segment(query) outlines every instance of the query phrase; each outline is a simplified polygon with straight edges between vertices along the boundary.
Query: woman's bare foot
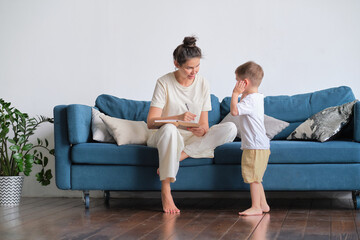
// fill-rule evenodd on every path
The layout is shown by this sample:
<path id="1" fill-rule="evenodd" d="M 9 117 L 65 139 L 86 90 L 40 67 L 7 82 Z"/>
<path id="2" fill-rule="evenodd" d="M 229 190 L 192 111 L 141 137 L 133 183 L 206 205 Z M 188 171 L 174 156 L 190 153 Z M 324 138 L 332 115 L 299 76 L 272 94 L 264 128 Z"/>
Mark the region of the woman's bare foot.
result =
<path id="1" fill-rule="evenodd" d="M 252 207 L 242 212 L 239 212 L 239 215 L 244 216 L 248 216 L 261 215 L 263 214 L 263 210 L 261 208 L 257 209 L 259 208 L 254 208 Z"/>
<path id="2" fill-rule="evenodd" d="M 162 193 L 162 201 L 163 211 L 166 213 L 180 213 L 180 211 L 176 206 L 173 200 L 171 193 L 165 194 L 167 193 Z"/>

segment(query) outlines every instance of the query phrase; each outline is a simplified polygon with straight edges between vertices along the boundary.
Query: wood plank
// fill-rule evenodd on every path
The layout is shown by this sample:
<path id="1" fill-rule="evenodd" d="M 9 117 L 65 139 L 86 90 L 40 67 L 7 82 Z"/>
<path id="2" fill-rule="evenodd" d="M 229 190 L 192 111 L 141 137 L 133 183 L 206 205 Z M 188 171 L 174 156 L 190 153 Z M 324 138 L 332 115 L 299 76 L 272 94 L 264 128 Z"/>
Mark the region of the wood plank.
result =
<path id="1" fill-rule="evenodd" d="M 150 239 L 153 235 L 151 233 L 155 229 L 159 229 L 157 228 L 161 227 L 166 230 L 165 234 L 169 235 L 174 234 L 173 230 L 174 229 L 170 227 L 175 224 L 176 220 L 181 214 L 167 214 L 161 212 L 161 213 L 157 214 L 138 225 L 133 228 L 129 231 L 125 232 L 125 233 L 115 237 L 114 239 L 135 239 L 148 236 Z M 198 206 L 202 206 L 206 205 L 210 203 L 214 204 L 213 201 L 208 201 L 208 203 L 206 204 L 198 204 L 200 205 L 195 204 L 194 208 L 197 208 Z M 179 203 L 178 206 L 181 206 L 181 203 Z M 171 226 L 169 227 L 166 226 Z"/>
<path id="2" fill-rule="evenodd" d="M 23 200 L 20 204 L 21 205 L 10 207 L 0 207 L 0 218 L 3 216 L 21 211 L 23 213 L 27 212 L 25 210 L 31 209 L 38 206 L 42 206 L 43 205 L 57 200 L 54 198 L 38 198 L 37 200 L 33 198 L 28 200 Z M 3 219 L 0 219 L 0 223 L 2 220 Z M 25 202 L 24 205 L 22 202 Z"/>
<path id="3" fill-rule="evenodd" d="M 90 240 L 101 239 L 241 239 L 352 239 L 359 239 L 360 219 L 359 211 L 353 209 L 351 199 L 347 198 L 339 199 L 268 199 L 271 209 L 270 213 L 259 216 L 247 217 L 241 217 L 237 215 L 239 211 L 248 207 L 251 199 L 242 199 L 226 198 L 222 199 L 210 198 L 176 199 L 177 204 L 182 211 L 180 214 L 164 214 L 161 210 L 161 198 L 141 199 L 111 199 L 109 207 L 105 205 L 103 199 L 91 199 L 91 209 L 86 211 L 80 198 L 71 199 L 65 198 L 31 198 L 23 200 L 19 207 L 0 209 L 0 240 L 17 239 L 86 239 Z"/>
<path id="4" fill-rule="evenodd" d="M 195 206 L 203 203 L 198 199 L 185 199 L 178 205 L 182 212 L 179 214 L 175 214 L 175 217 L 170 217 L 174 214 L 170 214 L 162 213 L 163 217 L 164 223 L 160 225 L 152 231 L 140 238 L 144 240 L 157 239 L 166 239 L 170 238 L 174 239 L 178 239 L 178 236 L 176 234 L 177 230 L 181 229 L 192 221 L 201 214 L 202 210 L 194 210 Z"/>
<path id="5" fill-rule="evenodd" d="M 57 204 L 64 201 L 69 202 L 68 198 L 64 200 L 56 199 L 57 198 L 53 199 L 50 198 L 45 201 L 37 202 L 33 204 L 33 207 L 22 210 L 4 215 L 0 220 L 0 223 L 2 223 L 8 227 L 9 227 L 19 220 L 23 221 L 25 219 L 36 217 L 36 215 L 43 212 L 43 210 L 46 210 L 57 206 Z M 0 232 L 2 229 L 1 224 L 0 226 Z"/>
<path id="6" fill-rule="evenodd" d="M 340 220 L 332 219 L 331 224 L 331 239 L 359 239 L 355 224 L 353 220 Z"/>
<path id="7" fill-rule="evenodd" d="M 310 240 L 314 239 L 315 240 L 319 239 L 320 240 L 330 239 L 331 227 L 331 221 L 329 220 L 308 220 L 304 235 L 304 239 L 308 239 Z"/>
<path id="8" fill-rule="evenodd" d="M 219 239 L 223 236 L 236 224 L 239 219 L 239 216 L 237 212 L 228 212 L 216 211 L 217 215 L 214 221 L 213 221 L 204 229 L 196 236 L 196 239 Z"/>
<path id="9" fill-rule="evenodd" d="M 252 234 L 263 217 L 263 215 L 259 215 L 261 216 L 240 216 L 236 217 L 238 218 L 230 228 L 221 237 L 221 239 L 246 239 L 250 238 Z"/>

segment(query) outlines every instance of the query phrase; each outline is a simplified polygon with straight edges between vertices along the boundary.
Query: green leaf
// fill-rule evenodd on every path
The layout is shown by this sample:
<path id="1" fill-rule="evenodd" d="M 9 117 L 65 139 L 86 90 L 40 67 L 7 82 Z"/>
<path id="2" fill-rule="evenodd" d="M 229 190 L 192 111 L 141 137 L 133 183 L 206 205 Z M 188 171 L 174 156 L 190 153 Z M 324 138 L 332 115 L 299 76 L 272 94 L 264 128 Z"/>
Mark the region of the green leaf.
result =
<path id="1" fill-rule="evenodd" d="M 0 133 L 0 138 L 5 138 L 5 137 L 8 133 L 9 132 L 9 128 L 5 127 L 5 129 L 4 127 Z"/>
<path id="2" fill-rule="evenodd" d="M 45 176 L 47 179 L 51 179 L 52 177 L 51 169 L 49 169 L 45 172 Z"/>
<path id="3" fill-rule="evenodd" d="M 22 132 L 25 132 L 25 128 L 21 125 L 18 125 L 18 129 Z"/>
<path id="4" fill-rule="evenodd" d="M 31 171 L 31 168 L 30 170 L 26 169 L 24 172 L 25 177 L 26 176 L 29 176 Z"/>
<path id="5" fill-rule="evenodd" d="M 53 149 L 52 148 L 49 152 L 49 154 L 54 155 L 55 154 L 55 150 Z"/>
<path id="6" fill-rule="evenodd" d="M 35 164 L 42 165 L 43 161 L 42 163 L 42 160 L 38 160 L 40 159 L 36 160 L 35 161 L 34 160 Z"/>
<path id="7" fill-rule="evenodd" d="M 8 141 L 13 144 L 16 144 L 16 141 L 12 139 L 9 139 Z"/>
<path id="8" fill-rule="evenodd" d="M 29 143 L 31 144 L 26 144 L 22 149 L 23 151 L 27 151 L 31 149 L 32 149 L 33 145 L 34 144 Z"/>
<path id="9" fill-rule="evenodd" d="M 15 153 L 13 156 L 15 160 L 21 161 L 23 157 L 23 154 L 19 153 Z"/>
<path id="10" fill-rule="evenodd" d="M 26 154 L 25 157 L 26 160 L 33 160 L 34 159 L 34 155 L 30 154 Z"/>
<path id="11" fill-rule="evenodd" d="M 23 172 L 24 171 L 23 164 L 18 164 L 18 168 L 19 172 Z"/>
<path id="12" fill-rule="evenodd" d="M 30 154 L 26 154 L 28 155 L 25 155 L 25 165 L 26 167 L 31 169 L 34 162 L 32 156 Z"/>
<path id="13" fill-rule="evenodd" d="M 19 139 L 18 143 L 17 144 L 19 145 L 24 143 L 25 141 L 25 137 L 23 136 L 22 135 Z"/>
<path id="14" fill-rule="evenodd" d="M 10 150 L 14 152 L 18 152 L 20 148 L 20 147 L 16 145 L 13 145 L 9 147 Z"/>
<path id="15" fill-rule="evenodd" d="M 47 139 L 45 139 L 45 145 L 47 148 L 49 144 Z"/>
<path id="16" fill-rule="evenodd" d="M 48 163 L 48 158 L 46 157 L 44 157 L 44 167 L 46 167 Z"/>
<path id="17" fill-rule="evenodd" d="M 50 184 L 50 181 L 48 180 L 44 180 L 40 183 L 44 186 L 46 186 Z"/>

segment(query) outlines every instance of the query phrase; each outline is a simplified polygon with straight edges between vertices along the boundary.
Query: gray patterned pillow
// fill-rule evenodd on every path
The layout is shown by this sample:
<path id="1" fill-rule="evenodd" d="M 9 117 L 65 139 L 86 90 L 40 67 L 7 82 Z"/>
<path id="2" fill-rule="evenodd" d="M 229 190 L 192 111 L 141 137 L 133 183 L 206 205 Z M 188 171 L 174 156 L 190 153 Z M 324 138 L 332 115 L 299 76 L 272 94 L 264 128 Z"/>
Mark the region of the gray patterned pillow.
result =
<path id="1" fill-rule="evenodd" d="M 286 138 L 289 140 L 315 140 L 323 142 L 328 140 L 336 134 L 350 121 L 354 105 L 358 100 L 353 101 L 339 106 L 331 107 L 327 108 L 315 114 L 300 125 Z"/>

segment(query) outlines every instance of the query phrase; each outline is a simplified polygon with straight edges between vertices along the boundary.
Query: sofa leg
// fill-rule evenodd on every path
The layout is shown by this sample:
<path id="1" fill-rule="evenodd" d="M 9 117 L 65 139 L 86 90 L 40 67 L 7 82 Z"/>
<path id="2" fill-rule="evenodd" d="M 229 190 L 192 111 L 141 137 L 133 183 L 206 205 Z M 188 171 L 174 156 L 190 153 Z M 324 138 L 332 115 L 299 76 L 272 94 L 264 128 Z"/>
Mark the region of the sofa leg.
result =
<path id="1" fill-rule="evenodd" d="M 83 201 L 85 205 L 85 209 L 89 209 L 90 199 L 89 195 L 89 191 L 88 190 L 84 190 L 83 193 Z"/>
<path id="2" fill-rule="evenodd" d="M 360 209 L 360 191 L 358 190 L 354 191 L 352 191 L 352 196 L 354 204 L 354 208 L 356 209 Z"/>
<path id="3" fill-rule="evenodd" d="M 109 205 L 110 197 L 110 191 L 109 190 L 105 190 L 104 192 L 104 196 L 105 204 L 108 205 Z"/>

